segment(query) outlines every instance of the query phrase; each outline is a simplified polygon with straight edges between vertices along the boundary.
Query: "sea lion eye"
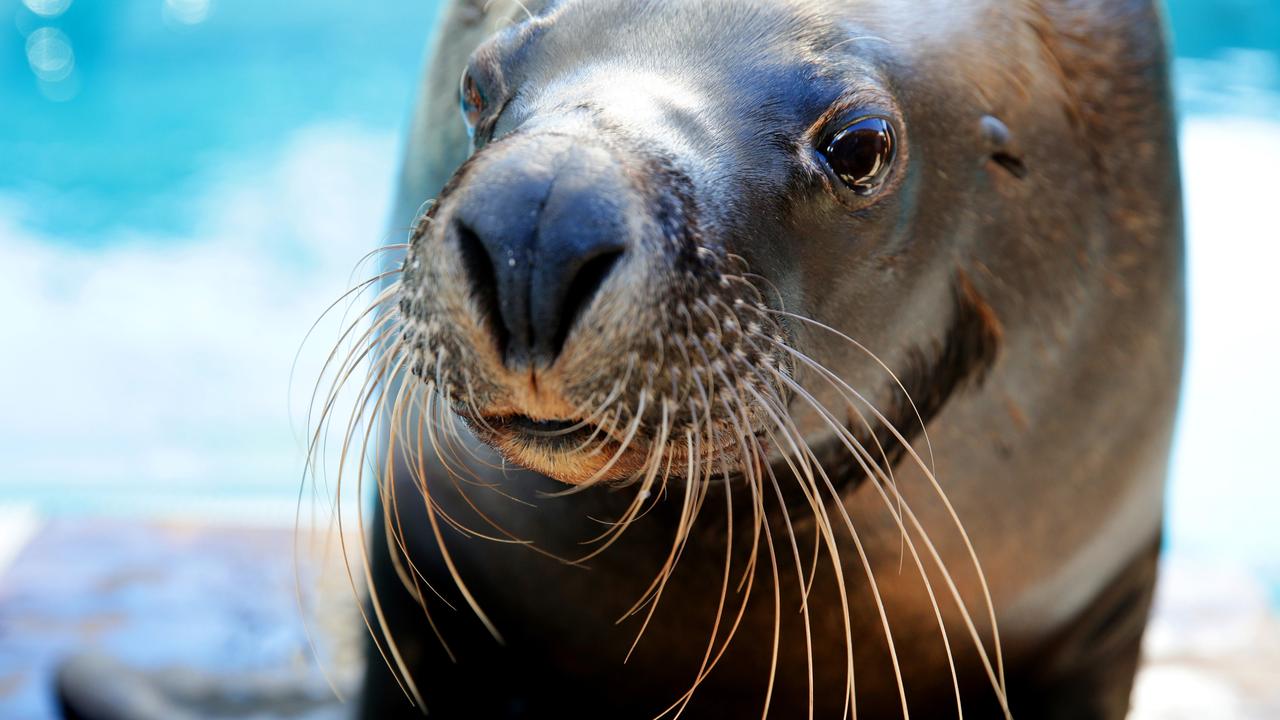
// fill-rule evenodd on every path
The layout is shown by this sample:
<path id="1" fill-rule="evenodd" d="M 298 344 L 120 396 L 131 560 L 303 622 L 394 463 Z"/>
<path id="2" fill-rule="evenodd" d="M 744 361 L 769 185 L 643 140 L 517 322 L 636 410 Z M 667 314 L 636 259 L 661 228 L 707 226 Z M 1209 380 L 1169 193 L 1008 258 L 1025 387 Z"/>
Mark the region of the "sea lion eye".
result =
<path id="1" fill-rule="evenodd" d="M 878 117 L 864 117 L 849 124 L 832 136 L 821 152 L 833 171 L 851 190 L 860 195 L 867 196 L 876 192 L 887 177 L 894 161 L 896 150 L 896 140 L 892 126 L 886 119 Z"/>
<path id="2" fill-rule="evenodd" d="M 485 99 L 473 74 L 469 70 L 463 74 L 460 89 L 460 108 L 470 136 L 474 133 L 475 129 L 485 108 Z"/>

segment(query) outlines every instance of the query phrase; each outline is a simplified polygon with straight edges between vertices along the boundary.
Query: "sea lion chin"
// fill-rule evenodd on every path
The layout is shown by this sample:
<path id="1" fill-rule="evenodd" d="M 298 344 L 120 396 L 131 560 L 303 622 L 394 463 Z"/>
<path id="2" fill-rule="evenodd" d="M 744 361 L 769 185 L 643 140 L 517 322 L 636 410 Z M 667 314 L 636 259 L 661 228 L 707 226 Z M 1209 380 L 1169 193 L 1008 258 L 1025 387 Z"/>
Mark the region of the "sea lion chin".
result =
<path id="1" fill-rule="evenodd" d="M 404 162 L 397 218 L 414 229 L 371 313 L 377 318 L 361 350 L 376 356 L 360 410 L 385 419 L 372 443 L 386 532 L 373 532 L 370 665 L 361 713 L 372 719 L 413 712 L 409 699 L 441 717 L 846 717 L 852 709 L 869 716 L 1124 717 L 1154 579 L 1166 461 L 1181 368 L 1183 305 L 1179 178 L 1159 10 L 1149 0 L 1023 1 L 570 0 L 482 10 L 462 0 L 447 9 Z"/>

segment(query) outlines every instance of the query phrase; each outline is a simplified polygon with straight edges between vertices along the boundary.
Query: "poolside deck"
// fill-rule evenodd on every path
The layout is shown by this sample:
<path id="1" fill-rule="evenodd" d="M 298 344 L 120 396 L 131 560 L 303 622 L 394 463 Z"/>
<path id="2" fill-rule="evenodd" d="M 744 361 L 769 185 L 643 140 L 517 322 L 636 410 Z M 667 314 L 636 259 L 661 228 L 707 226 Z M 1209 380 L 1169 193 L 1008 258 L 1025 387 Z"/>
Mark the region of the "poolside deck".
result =
<path id="1" fill-rule="evenodd" d="M 51 681 L 58 662 L 72 652 L 99 651 L 146 670 L 182 667 L 324 687 L 326 673 L 341 686 L 354 685 L 360 636 L 358 623 L 348 622 L 356 608 L 345 574 L 338 565 L 304 579 L 307 625 L 296 594 L 292 528 L 212 526 L 181 522 L 175 523 L 77 519 L 31 524 L 19 536 L 16 525 L 0 525 L 0 536 L 11 550 L 12 562 L 6 571 L 0 564 L 0 717 L 27 720 L 57 718 Z M 311 649 L 307 624 L 320 647 L 324 672 Z"/>

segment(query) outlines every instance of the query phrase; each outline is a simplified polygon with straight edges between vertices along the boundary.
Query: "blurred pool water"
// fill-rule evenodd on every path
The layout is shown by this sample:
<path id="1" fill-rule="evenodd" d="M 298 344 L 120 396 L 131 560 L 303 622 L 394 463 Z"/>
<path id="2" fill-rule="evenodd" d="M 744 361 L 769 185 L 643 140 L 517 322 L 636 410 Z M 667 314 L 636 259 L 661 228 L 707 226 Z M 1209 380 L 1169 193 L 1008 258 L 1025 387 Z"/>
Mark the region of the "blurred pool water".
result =
<path id="1" fill-rule="evenodd" d="M 300 475 L 300 454 L 284 385 L 307 324 L 350 283 L 354 262 L 382 240 L 402 121 L 412 101 L 435 1 L 264 3 L 246 0 L 0 0 L 0 297 L 7 308 L 0 373 L 0 502 L 34 504 L 45 513 L 187 513 L 269 518 L 288 517 Z M 298 378 L 314 376 L 315 368 L 302 365 Z"/>
<path id="2" fill-rule="evenodd" d="M 302 129 L 315 124 L 343 124 L 393 134 L 407 110 L 419 70 L 423 43 L 435 15 L 435 0 L 260 2 L 245 0 L 0 0 L 0 93 L 4 110 L 0 117 L 0 191 L 23 202 L 22 226 L 46 239 L 83 247 L 130 241 L 130 234 L 162 235 L 170 242 L 193 238 L 204 225 L 196 210 L 218 175 L 255 173 L 256 163 L 275 154 Z"/>
<path id="3" fill-rule="evenodd" d="M 33 506 L 43 514 L 184 514 L 291 520 L 301 468 L 296 423 L 307 388 L 301 383 L 291 404 L 284 387 L 306 325 L 350 282 L 353 262 L 389 236 L 384 233 L 401 129 L 407 116 L 436 2 L 420 0 L 265 2 L 236 0 L 0 0 L 0 309 L 0 504 Z M 1270 457 L 1279 403 L 1276 269 L 1280 264 L 1273 175 L 1280 164 L 1280 4 L 1272 0 L 1173 0 L 1170 10 L 1178 45 L 1177 65 L 1190 239 L 1191 338 L 1186 395 L 1175 456 L 1168 543 L 1177 553 L 1238 560 L 1280 587 L 1280 532 L 1275 527 L 1280 475 Z M 304 363 L 297 377 L 312 377 L 315 368 Z"/>

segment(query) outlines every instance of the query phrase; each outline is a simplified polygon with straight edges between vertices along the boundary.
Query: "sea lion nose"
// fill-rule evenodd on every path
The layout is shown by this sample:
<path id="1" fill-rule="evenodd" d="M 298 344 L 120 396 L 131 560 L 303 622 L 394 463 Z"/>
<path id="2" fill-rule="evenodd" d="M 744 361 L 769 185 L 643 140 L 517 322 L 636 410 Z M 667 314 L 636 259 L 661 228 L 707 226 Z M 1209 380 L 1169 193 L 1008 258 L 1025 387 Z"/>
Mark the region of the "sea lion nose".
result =
<path id="1" fill-rule="evenodd" d="M 451 227 L 473 295 L 486 317 L 503 361 L 509 367 L 548 367 L 558 358 L 577 318 L 588 308 L 626 249 L 625 180 L 618 162 L 605 150 L 561 135 L 495 145 L 467 177 L 451 215 Z"/>

